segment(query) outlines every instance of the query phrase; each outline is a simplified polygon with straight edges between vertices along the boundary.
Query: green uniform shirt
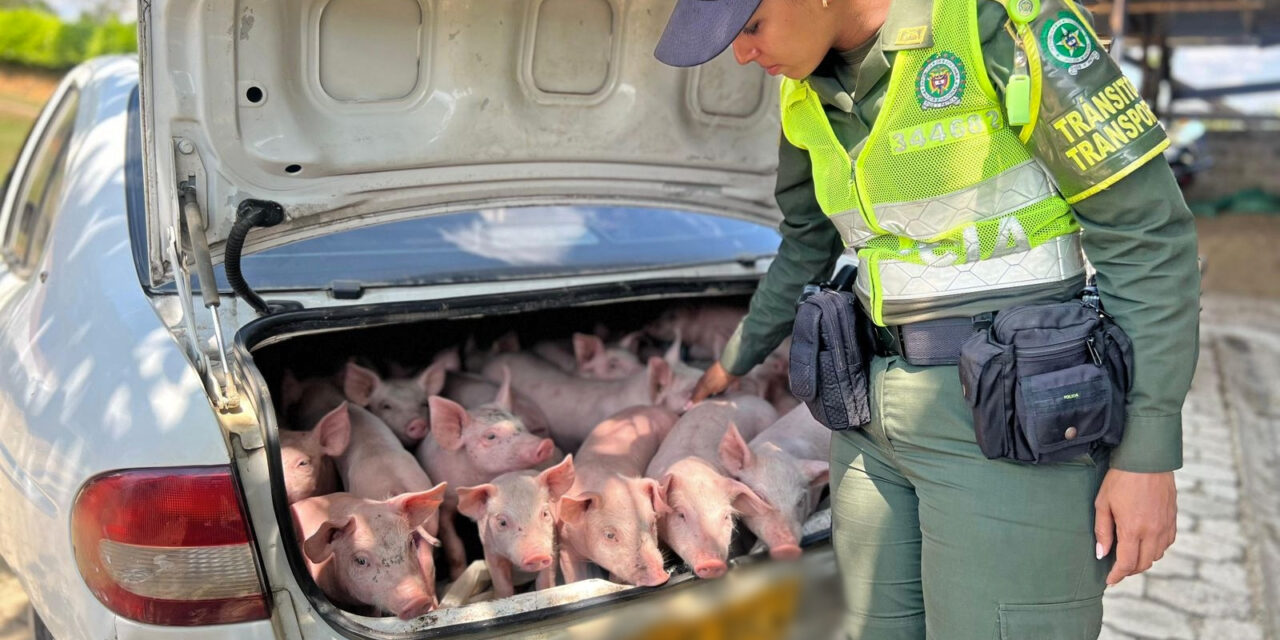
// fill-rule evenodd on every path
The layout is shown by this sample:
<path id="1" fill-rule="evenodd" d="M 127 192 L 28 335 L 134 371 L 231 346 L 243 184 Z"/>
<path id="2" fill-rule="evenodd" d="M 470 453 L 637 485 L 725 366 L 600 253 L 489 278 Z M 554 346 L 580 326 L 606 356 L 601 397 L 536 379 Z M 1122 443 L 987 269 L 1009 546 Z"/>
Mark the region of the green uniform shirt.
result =
<path id="1" fill-rule="evenodd" d="M 1143 472 L 1167 471 L 1181 467 L 1181 407 L 1190 385 L 1198 353 L 1199 279 L 1194 222 L 1167 164 L 1158 156 L 1109 188 L 1072 205 L 1083 231 L 1082 242 L 1086 255 L 1095 268 L 1104 307 L 1133 340 L 1135 352 L 1135 378 L 1128 402 L 1128 420 L 1123 443 L 1112 452 L 1111 465 L 1118 469 Z M 778 254 L 751 301 L 750 311 L 726 347 L 720 362 L 730 374 L 743 375 L 762 360 L 791 332 L 796 301 L 805 284 L 827 278 L 844 248 L 837 231 L 816 202 L 809 155 L 781 138 L 776 198 L 784 217 Z M 877 37 L 856 52 L 832 53 L 808 80 L 821 96 L 836 137 L 856 156 L 880 110 L 886 92 L 893 55 Z M 1014 44 L 1004 27 L 1008 17 L 1003 6 L 993 0 L 979 0 L 979 29 L 986 71 L 1001 97 L 1012 67 Z M 930 0 L 895 0 L 881 33 L 896 33 L 895 18 L 931 12 Z"/>

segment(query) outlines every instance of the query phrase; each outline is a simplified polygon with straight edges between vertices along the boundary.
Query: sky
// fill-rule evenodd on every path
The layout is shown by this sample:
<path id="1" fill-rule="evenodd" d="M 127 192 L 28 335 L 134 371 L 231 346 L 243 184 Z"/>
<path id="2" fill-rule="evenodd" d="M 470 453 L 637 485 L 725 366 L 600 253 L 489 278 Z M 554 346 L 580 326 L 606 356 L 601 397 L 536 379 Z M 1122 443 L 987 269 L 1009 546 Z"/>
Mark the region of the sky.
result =
<path id="1" fill-rule="evenodd" d="M 100 7 L 104 6 L 116 12 L 123 21 L 136 21 L 136 14 L 137 0 L 45 0 L 45 2 L 66 19 L 73 19 L 86 11 L 93 11 Z"/>

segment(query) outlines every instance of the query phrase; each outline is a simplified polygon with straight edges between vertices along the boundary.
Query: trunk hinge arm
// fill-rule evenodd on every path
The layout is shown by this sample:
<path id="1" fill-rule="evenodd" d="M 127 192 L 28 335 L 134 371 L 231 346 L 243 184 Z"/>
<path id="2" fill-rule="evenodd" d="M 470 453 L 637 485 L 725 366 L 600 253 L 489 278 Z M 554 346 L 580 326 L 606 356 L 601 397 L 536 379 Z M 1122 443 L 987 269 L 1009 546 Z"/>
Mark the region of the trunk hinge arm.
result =
<path id="1" fill-rule="evenodd" d="M 192 334 L 192 339 L 197 342 L 197 349 L 202 355 L 205 371 L 217 395 L 219 411 L 233 411 L 239 408 L 239 398 L 229 371 L 228 356 L 218 311 L 220 297 L 206 236 L 206 222 L 198 203 L 194 175 L 178 183 L 178 189 L 183 225 L 189 245 L 191 258 L 189 267 L 194 267 L 197 277 L 197 282 L 205 308 L 210 310 L 221 372 L 220 378 L 214 373 L 204 349 L 198 345 L 199 337 Z"/>

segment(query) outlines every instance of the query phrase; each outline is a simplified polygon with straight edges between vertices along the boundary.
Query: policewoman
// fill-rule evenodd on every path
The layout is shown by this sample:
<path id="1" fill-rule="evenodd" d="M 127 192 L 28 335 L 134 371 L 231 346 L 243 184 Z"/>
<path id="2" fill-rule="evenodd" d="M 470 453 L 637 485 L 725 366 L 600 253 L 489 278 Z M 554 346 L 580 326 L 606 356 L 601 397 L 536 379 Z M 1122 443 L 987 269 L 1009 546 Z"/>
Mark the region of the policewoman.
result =
<path id="1" fill-rule="evenodd" d="M 1066 0 L 866 0 L 678 0 L 657 49 L 659 60 L 680 67 L 702 64 L 731 46 L 739 64 L 756 63 L 781 80 L 781 136 L 776 197 L 784 216 L 781 246 L 724 355 L 700 380 L 695 399 L 718 393 L 760 361 L 791 331 L 804 285 L 828 278 L 840 253 L 857 251 L 856 302 L 875 329 L 868 371 L 869 423 L 832 434 L 833 542 L 844 588 L 846 636 L 857 639 L 1084 639 L 1100 634 L 1103 588 L 1149 569 L 1175 539 L 1176 494 L 1172 471 L 1181 465 L 1181 408 L 1196 363 L 1199 281 L 1193 220 L 1160 153 L 1168 144 L 1161 125 L 1099 44 L 1087 13 Z M 1127 371 L 1099 377 L 1109 334 L 1089 333 L 1086 346 L 1096 365 L 1067 363 L 1030 378 L 1036 348 L 1000 343 L 999 328 L 1011 342 L 1059 332 L 1058 318 L 1086 285 L 1086 259 L 1094 267 L 1102 308 L 1131 343 Z M 993 357 L 970 367 L 972 385 L 961 382 L 961 348 L 977 332 Z M 1089 413 L 1090 398 L 1103 398 L 1107 385 L 1122 385 L 1116 420 Z M 1016 384 L 989 363 L 1015 362 Z M 991 402 L 1004 417 L 974 419 Z"/>

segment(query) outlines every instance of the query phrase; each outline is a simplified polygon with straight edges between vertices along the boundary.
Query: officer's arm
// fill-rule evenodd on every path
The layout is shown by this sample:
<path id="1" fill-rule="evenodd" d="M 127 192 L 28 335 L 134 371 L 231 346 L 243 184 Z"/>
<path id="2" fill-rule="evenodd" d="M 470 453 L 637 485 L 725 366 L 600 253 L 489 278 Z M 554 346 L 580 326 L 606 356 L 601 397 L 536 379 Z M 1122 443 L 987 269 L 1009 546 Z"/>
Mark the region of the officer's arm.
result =
<path id="1" fill-rule="evenodd" d="M 1194 221 L 1167 164 L 1159 153 L 1143 153 L 1147 161 L 1131 163 L 1115 174 L 1122 177 L 1108 184 L 1080 169 L 1105 152 L 1094 147 L 1092 157 L 1076 160 L 1063 154 L 1080 148 L 1064 149 L 1059 139 L 1055 149 L 1047 149 L 1048 133 L 1064 139 L 1048 119 L 1038 123 L 1036 134 L 1041 144 L 1031 144 L 1073 203 L 1076 217 L 1084 231 L 1081 241 L 1087 257 L 1096 269 L 1103 306 L 1133 341 L 1135 358 L 1134 378 L 1127 405 L 1128 418 L 1122 443 L 1112 451 L 1111 467 L 1127 471 L 1142 472 L 1170 471 L 1182 466 L 1181 409 L 1190 385 L 1198 354 L 1199 279 Z M 992 10 L 983 9 L 984 36 L 992 37 L 984 46 L 989 74 L 998 90 L 1005 86 L 1010 70 L 1006 61 L 1012 59 L 1012 41 L 1003 27 L 993 28 Z M 1058 124 L 1074 141 L 1087 139 L 1082 131 L 1059 119 Z M 1123 99 L 1126 95 L 1118 86 L 1109 97 Z M 1093 64 L 1114 66 L 1108 57 Z M 1138 128 L 1137 120 L 1123 123 L 1132 130 Z M 1082 96 L 1094 95 L 1098 88 L 1090 87 Z M 1096 126 L 1105 128 L 1114 118 Z"/>
<path id="2" fill-rule="evenodd" d="M 1128 417 L 1123 442 L 1112 452 L 1112 467 L 1128 471 L 1153 472 L 1174 470 L 1182 465 L 1181 408 L 1190 386 L 1198 354 L 1199 281 L 1196 233 L 1193 219 L 1167 163 L 1158 156 L 1113 186 L 1075 204 L 1077 218 L 1085 231 L 1082 238 L 1086 254 L 1095 267 L 1104 307 L 1134 342 L 1135 377 L 1128 401 Z"/>
<path id="3" fill-rule="evenodd" d="M 824 215 L 816 202 L 808 153 L 794 147 L 783 138 L 780 143 L 778 178 L 775 194 L 784 219 L 779 228 L 782 238 L 777 255 L 751 299 L 749 312 L 732 336 L 719 362 L 732 375 L 743 375 L 773 351 L 790 332 L 795 316 L 795 302 L 807 283 L 820 280 L 829 275 L 843 248 L 837 230 Z"/>

